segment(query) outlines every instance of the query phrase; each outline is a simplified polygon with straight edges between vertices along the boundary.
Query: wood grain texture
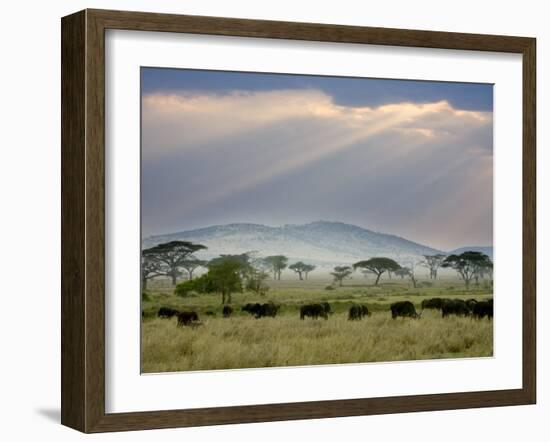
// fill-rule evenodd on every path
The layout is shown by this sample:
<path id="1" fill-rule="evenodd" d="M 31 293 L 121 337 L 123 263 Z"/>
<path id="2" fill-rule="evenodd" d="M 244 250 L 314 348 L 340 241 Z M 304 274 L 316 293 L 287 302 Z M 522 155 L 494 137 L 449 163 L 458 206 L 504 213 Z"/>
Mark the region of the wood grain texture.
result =
<path id="1" fill-rule="evenodd" d="M 531 404 L 536 402 L 536 39 L 531 39 L 524 49 L 523 54 L 523 388 L 530 399 Z"/>
<path id="2" fill-rule="evenodd" d="M 79 429 L 85 428 L 85 359 L 86 355 L 85 338 L 85 262 L 86 258 L 85 243 L 85 157 L 85 59 L 83 49 L 85 38 L 85 12 L 80 12 L 63 19 L 62 34 L 62 97 L 62 126 L 61 189 L 62 195 L 61 204 L 62 260 L 61 271 L 62 281 L 61 312 L 62 322 L 61 345 L 62 354 L 61 369 L 62 380 L 61 423 Z"/>
<path id="3" fill-rule="evenodd" d="M 536 183 L 535 130 L 536 126 L 535 73 L 535 40 L 531 38 L 328 25 L 97 10 L 86 10 L 64 18 L 62 22 L 62 344 L 62 423 L 84 432 L 114 431 L 298 419 L 305 419 L 480 407 L 531 404 L 536 401 L 536 325 L 535 320 L 536 272 Z M 334 42 L 521 53 L 523 57 L 523 384 L 522 389 L 345 400 L 110 414 L 105 413 L 105 152 L 105 61 L 104 34 L 106 29 L 118 29 Z"/>

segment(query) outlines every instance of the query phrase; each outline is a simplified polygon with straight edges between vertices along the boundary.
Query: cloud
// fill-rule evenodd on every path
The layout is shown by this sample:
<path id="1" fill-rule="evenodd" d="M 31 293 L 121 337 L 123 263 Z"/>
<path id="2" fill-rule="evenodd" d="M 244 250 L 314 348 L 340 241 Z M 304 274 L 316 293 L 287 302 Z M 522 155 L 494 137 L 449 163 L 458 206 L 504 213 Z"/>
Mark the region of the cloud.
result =
<path id="1" fill-rule="evenodd" d="M 157 93 L 145 95 L 142 102 L 144 230 L 154 232 L 183 227 L 190 222 L 197 224 L 227 217 L 235 219 L 234 212 L 251 214 L 260 210 L 264 200 L 282 191 L 289 202 L 288 207 L 271 208 L 279 220 L 296 218 L 297 205 L 291 202 L 304 199 L 287 187 L 290 181 L 320 206 L 310 208 L 311 216 L 336 210 L 345 218 L 345 209 L 327 199 L 334 196 L 334 190 L 364 200 L 369 209 L 363 215 L 354 208 L 355 217 L 363 219 L 362 226 L 391 215 L 393 221 L 400 218 L 398 206 L 410 206 L 404 202 L 415 198 L 424 211 L 417 218 L 424 218 L 425 211 L 437 212 L 439 207 L 447 207 L 449 198 L 456 198 L 477 211 L 471 216 L 477 219 L 482 208 L 484 214 L 492 189 L 474 189 L 459 180 L 480 176 L 492 178 L 492 113 L 455 109 L 446 101 L 419 104 L 410 102 L 393 103 L 377 107 L 351 107 L 336 104 L 330 96 L 319 90 L 306 89 L 247 92 L 236 91 L 230 94 Z M 429 202 L 434 186 L 448 178 L 452 170 L 455 188 Z M 392 189 L 392 193 L 379 205 L 378 215 L 369 214 L 377 199 L 372 189 L 381 186 Z M 338 164 L 339 173 L 319 177 L 317 171 Z M 398 222 L 384 223 L 404 235 Z M 481 194 L 471 198 L 471 205 L 465 191 Z M 327 198 L 311 197 L 314 192 L 322 192 Z M 226 210 L 231 201 L 240 207 Z M 268 218 L 270 209 L 266 206 L 262 216 Z M 452 209 L 447 208 L 447 217 L 453 217 Z M 412 210 L 406 209 L 402 214 L 410 216 Z M 465 236 L 458 225 L 456 234 Z M 359 192 L 356 186 L 369 186 Z"/>

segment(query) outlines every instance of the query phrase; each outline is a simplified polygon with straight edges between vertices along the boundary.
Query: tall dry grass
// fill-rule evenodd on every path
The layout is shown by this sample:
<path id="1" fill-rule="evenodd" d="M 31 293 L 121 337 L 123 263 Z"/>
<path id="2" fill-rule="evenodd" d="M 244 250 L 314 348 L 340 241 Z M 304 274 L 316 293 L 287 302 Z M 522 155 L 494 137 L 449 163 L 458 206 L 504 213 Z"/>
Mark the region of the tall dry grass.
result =
<path id="1" fill-rule="evenodd" d="M 297 315 L 285 315 L 274 318 L 255 319 L 247 316 L 239 316 L 228 318 L 201 316 L 204 325 L 194 328 L 176 326 L 176 320 L 150 319 L 144 321 L 142 328 L 142 371 L 147 373 L 156 372 L 245 368 L 369 362 L 492 356 L 493 348 L 493 332 L 492 321 L 453 317 L 443 319 L 438 311 L 425 311 L 421 319 L 391 319 L 389 312 L 377 312 L 362 321 L 348 321 L 344 313 L 333 314 L 328 320 L 300 320 Z"/>

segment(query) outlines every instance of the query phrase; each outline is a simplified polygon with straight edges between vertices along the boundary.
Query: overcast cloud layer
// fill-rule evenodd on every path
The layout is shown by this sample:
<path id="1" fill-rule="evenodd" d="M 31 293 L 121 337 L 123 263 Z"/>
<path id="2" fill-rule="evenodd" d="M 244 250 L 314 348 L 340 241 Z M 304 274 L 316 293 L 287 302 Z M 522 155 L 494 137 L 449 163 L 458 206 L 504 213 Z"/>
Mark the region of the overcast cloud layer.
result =
<path id="1" fill-rule="evenodd" d="M 388 233 L 393 233 L 445 251 L 459 246 L 492 244 L 492 179 L 492 112 L 456 109 L 446 100 L 419 103 L 403 101 L 376 106 L 349 106 L 338 104 L 326 90 L 293 88 L 255 91 L 237 90 L 227 93 L 188 90 L 145 93 L 142 97 L 142 230 L 144 236 L 232 222 L 246 222 L 276 225 L 324 220 L 341 221 Z"/>

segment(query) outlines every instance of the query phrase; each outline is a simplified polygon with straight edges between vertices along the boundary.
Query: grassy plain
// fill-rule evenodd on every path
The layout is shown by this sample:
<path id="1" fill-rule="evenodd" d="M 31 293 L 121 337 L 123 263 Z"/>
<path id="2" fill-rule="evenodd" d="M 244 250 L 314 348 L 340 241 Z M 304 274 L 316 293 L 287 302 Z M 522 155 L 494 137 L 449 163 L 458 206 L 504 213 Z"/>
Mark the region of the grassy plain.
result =
<path id="1" fill-rule="evenodd" d="M 493 356 L 493 321 L 456 317 L 442 318 L 439 311 L 425 310 L 421 319 L 392 319 L 389 310 L 391 303 L 402 300 L 411 300 L 419 312 L 422 299 L 438 297 L 481 300 L 492 296 L 492 288 L 485 282 L 467 292 L 459 280 L 449 278 L 432 283 L 424 282 L 414 289 L 407 280 L 393 279 L 375 287 L 371 281 L 349 282 L 343 287 L 327 290 L 330 280 L 323 278 L 312 278 L 308 282 L 289 278 L 283 281 L 269 281 L 270 289 L 267 295 L 259 296 L 249 292 L 234 294 L 232 303 L 235 313 L 231 318 L 222 318 L 220 296 L 214 294 L 176 297 L 169 287 L 158 284 L 152 286 L 142 301 L 143 316 L 142 331 L 142 373 L 160 372 L 351 363 Z M 197 312 L 203 325 L 195 328 L 187 327 L 178 328 L 176 319 L 157 319 L 156 314 L 161 305 Z M 300 304 L 329 301 L 334 312 L 327 320 L 299 320 Z M 272 301 L 281 306 L 278 317 L 255 319 L 239 309 L 246 303 Z M 373 315 L 360 321 L 347 321 L 347 312 L 351 303 L 360 303 L 368 306 Z M 206 315 L 207 311 L 215 312 L 215 316 Z"/>

